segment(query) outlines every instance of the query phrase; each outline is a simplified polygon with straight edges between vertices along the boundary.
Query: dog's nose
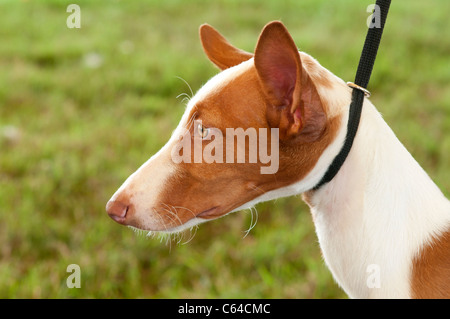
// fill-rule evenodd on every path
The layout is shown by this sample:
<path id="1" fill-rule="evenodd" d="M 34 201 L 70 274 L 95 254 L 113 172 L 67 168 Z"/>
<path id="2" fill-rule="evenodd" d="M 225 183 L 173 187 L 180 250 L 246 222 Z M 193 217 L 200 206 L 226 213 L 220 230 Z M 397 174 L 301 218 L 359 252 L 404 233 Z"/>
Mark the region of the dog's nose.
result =
<path id="1" fill-rule="evenodd" d="M 107 205 L 106 206 L 106 210 L 109 216 L 114 220 L 120 224 L 125 225 L 127 220 L 127 217 L 129 217 L 130 205 L 124 203 L 120 201 L 108 201 Z"/>

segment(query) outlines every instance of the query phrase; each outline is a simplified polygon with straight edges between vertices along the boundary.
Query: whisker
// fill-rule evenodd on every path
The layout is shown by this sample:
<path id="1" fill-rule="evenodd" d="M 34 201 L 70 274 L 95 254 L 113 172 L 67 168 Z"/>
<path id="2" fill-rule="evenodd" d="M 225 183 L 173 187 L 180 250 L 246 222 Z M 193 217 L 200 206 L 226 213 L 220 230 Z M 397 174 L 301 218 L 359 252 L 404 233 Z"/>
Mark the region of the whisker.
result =
<path id="1" fill-rule="evenodd" d="M 171 206 L 174 207 L 176 210 L 176 208 L 183 209 L 184 209 L 191 213 L 195 219 L 196 216 L 193 212 L 193 211 L 185 207 L 179 206 Z"/>
<path id="2" fill-rule="evenodd" d="M 186 93 L 184 92 L 175 97 L 177 98 L 177 99 L 182 96 L 184 96 L 189 100 L 192 98 Z"/>
<path id="3" fill-rule="evenodd" d="M 184 79 L 178 76 L 176 76 L 176 77 L 184 82 L 188 87 L 191 93 L 191 96 L 188 98 L 191 99 L 194 95 L 193 91 L 192 89 L 188 82 Z"/>
<path id="4" fill-rule="evenodd" d="M 195 226 L 190 228 L 190 231 L 191 235 L 189 239 L 183 243 L 181 244 L 183 245 L 187 244 L 194 238 L 196 234 L 198 229 L 198 225 Z M 192 233 L 192 229 L 195 228 L 195 230 L 193 234 Z"/>
<path id="5" fill-rule="evenodd" d="M 177 99 L 182 96 L 184 96 L 184 97 L 181 101 L 181 103 L 183 103 L 187 105 L 189 102 L 191 98 L 187 93 L 182 93 L 180 94 L 176 97 Z"/>
<path id="6" fill-rule="evenodd" d="M 164 205 L 170 209 L 167 210 L 166 208 L 165 211 L 166 211 L 175 217 L 176 217 L 177 221 L 179 222 L 178 226 L 181 226 L 183 223 L 176 212 L 176 210 L 173 206 L 162 203 Z M 174 209 L 175 211 L 175 213 L 171 210 Z"/>
<path id="7" fill-rule="evenodd" d="M 182 238 L 181 233 L 182 232 L 177 232 L 175 235 L 175 236 L 177 239 L 177 244 L 179 245 L 181 241 Z M 177 209 L 176 208 L 176 207 L 171 205 L 171 207 L 175 210 L 175 214 L 180 221 L 180 225 L 182 225 L 181 219 L 179 218 Z"/>
<path id="8" fill-rule="evenodd" d="M 157 215 L 160 219 L 165 229 L 165 233 L 158 233 L 160 237 L 160 242 L 161 244 L 163 240 L 166 236 L 163 234 L 169 234 L 168 238 L 167 239 L 165 245 L 169 244 L 169 252 L 171 252 L 171 246 L 170 233 L 168 233 L 167 227 L 164 222 L 164 221 L 160 215 L 155 210 L 155 215 Z"/>
<path id="9" fill-rule="evenodd" d="M 255 185 L 252 186 L 253 190 L 258 191 L 262 192 L 260 193 L 262 194 L 266 193 L 264 190 L 259 187 Z"/>
<path id="10" fill-rule="evenodd" d="M 189 231 L 190 231 L 190 237 L 186 242 L 182 243 L 183 245 L 186 244 L 192 240 L 196 234 L 198 227 L 199 226 L 195 226 L 196 228 L 194 234 L 192 234 L 192 226 Z M 176 209 L 183 209 L 191 213 L 194 219 L 195 217 L 196 219 L 196 215 L 192 210 L 185 207 L 179 206 L 172 206 Z M 185 233 L 187 232 L 183 232 L 183 234 Z"/>
<path id="11" fill-rule="evenodd" d="M 252 229 L 256 226 L 258 219 L 258 213 L 255 207 L 254 206 L 249 208 L 251 215 L 251 220 L 249 228 L 245 231 L 245 234 L 243 238 L 247 237 L 247 236 Z M 253 221 L 253 210 L 255 213 L 255 221 Z"/>
<path id="12" fill-rule="evenodd" d="M 194 212 L 190 209 L 185 207 L 179 206 L 175 206 L 164 203 L 161 203 L 162 209 L 160 210 L 161 214 L 155 209 L 153 209 L 154 215 L 157 215 L 161 223 L 164 227 L 165 231 L 147 231 L 147 238 L 158 238 L 161 244 L 164 240 L 166 245 L 169 245 L 169 252 L 172 248 L 172 241 L 176 242 L 177 245 L 184 245 L 190 242 L 194 238 L 196 234 L 198 229 L 198 225 L 195 225 L 189 228 L 189 237 L 186 229 L 174 231 L 170 230 L 170 229 L 178 227 L 184 225 L 179 215 L 178 210 L 183 209 L 187 211 L 195 218 L 196 216 Z M 170 220 L 170 224 L 166 223 L 168 218 Z M 163 217 L 167 218 L 165 222 Z M 135 231 L 137 232 L 140 230 L 136 229 Z M 162 216 L 163 212 L 166 213 Z"/>
<path id="13" fill-rule="evenodd" d="M 195 111 L 192 115 L 187 124 L 187 130 L 190 130 L 192 125 L 193 125 L 194 121 L 195 121 L 195 117 L 197 113 L 197 111 Z"/>
<path id="14" fill-rule="evenodd" d="M 132 226 L 128 226 L 129 229 L 130 227 L 131 231 L 132 229 L 134 233 L 138 235 L 136 236 L 143 236 L 146 232 L 146 231 Z"/>
<path id="15" fill-rule="evenodd" d="M 176 220 L 171 217 L 170 215 L 166 215 L 171 221 L 172 222 L 175 224 L 176 224 Z M 173 214 L 172 212 L 168 210 L 163 208 L 164 211 L 170 213 L 168 214 Z"/>

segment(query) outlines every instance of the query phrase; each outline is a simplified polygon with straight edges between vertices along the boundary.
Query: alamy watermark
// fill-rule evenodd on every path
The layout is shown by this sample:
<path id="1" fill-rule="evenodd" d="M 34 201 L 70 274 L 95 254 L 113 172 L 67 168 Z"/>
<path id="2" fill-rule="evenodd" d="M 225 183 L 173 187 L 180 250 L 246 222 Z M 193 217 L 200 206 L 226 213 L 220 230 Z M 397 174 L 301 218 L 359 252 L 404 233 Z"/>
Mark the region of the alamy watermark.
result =
<path id="1" fill-rule="evenodd" d="M 69 4 L 65 12 L 72 13 L 67 17 L 66 24 L 69 29 L 77 28 L 81 28 L 81 9 L 79 5 L 75 4 Z"/>
<path id="2" fill-rule="evenodd" d="M 375 4 L 372 4 L 368 6 L 366 10 L 368 12 L 372 14 L 367 18 L 367 24 L 368 28 L 381 28 L 381 11 L 380 6 Z"/>
<path id="3" fill-rule="evenodd" d="M 77 264 L 71 264 L 67 266 L 66 271 L 68 273 L 72 273 L 67 277 L 66 281 L 66 284 L 68 288 L 81 288 L 81 270 L 79 265 Z"/>
<path id="4" fill-rule="evenodd" d="M 369 275 L 367 277 L 366 283 L 367 287 L 372 289 L 375 288 L 380 288 L 381 286 L 381 279 L 380 272 L 381 270 L 379 265 L 377 264 L 371 264 L 367 266 L 366 271 Z"/>
<path id="5" fill-rule="evenodd" d="M 273 128 L 269 129 L 265 128 L 256 129 L 251 127 L 244 130 L 243 128 L 225 128 L 225 138 L 222 132 L 219 128 L 207 128 L 202 125 L 201 121 L 195 121 L 193 135 L 188 129 L 184 129 L 177 144 L 171 149 L 171 156 L 174 163 L 228 163 L 245 163 L 248 156 L 248 163 L 260 163 L 266 165 L 260 167 L 260 174 L 273 174 L 277 172 L 279 167 L 279 128 Z"/>

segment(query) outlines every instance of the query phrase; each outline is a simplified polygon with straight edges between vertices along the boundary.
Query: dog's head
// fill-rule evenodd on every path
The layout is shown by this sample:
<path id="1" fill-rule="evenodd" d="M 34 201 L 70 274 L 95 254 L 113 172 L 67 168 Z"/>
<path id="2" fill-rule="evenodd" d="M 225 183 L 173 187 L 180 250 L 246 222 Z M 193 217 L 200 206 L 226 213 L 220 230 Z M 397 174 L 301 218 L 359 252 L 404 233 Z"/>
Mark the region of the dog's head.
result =
<path id="1" fill-rule="evenodd" d="M 253 206 L 257 202 L 294 194 L 310 189 L 318 182 L 332 158 L 321 159 L 335 138 L 343 116 L 335 106 L 341 97 L 335 92 L 344 91 L 347 100 L 348 90 L 345 84 L 304 53 L 299 53 L 294 42 L 283 24 L 279 22 L 271 22 L 265 26 L 259 37 L 254 54 L 243 51 L 233 46 L 210 25 L 200 26 L 200 38 L 206 55 L 222 71 L 211 79 L 192 97 L 180 122 L 167 144 L 131 175 L 112 197 L 106 208 L 109 216 L 121 224 L 147 230 L 172 232 L 181 230 L 211 219 L 215 219 L 233 211 Z"/>

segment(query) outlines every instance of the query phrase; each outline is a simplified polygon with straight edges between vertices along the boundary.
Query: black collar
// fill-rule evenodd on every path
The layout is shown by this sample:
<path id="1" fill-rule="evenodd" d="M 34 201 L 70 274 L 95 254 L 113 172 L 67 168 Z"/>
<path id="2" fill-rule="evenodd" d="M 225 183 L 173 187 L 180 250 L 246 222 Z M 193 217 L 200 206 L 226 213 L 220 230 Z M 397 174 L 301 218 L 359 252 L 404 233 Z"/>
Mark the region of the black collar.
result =
<path id="1" fill-rule="evenodd" d="M 317 190 L 322 186 L 332 180 L 342 166 L 350 151 L 359 126 L 360 118 L 365 95 L 370 96 L 370 93 L 365 89 L 369 82 L 379 45 L 383 31 L 391 0 L 377 0 L 375 6 L 372 16 L 372 22 L 369 27 L 362 52 L 357 71 L 354 83 L 348 83 L 353 89 L 351 102 L 349 112 L 349 117 L 347 125 L 347 132 L 344 144 L 340 151 L 331 164 L 325 174 L 317 185 L 312 190 Z"/>

